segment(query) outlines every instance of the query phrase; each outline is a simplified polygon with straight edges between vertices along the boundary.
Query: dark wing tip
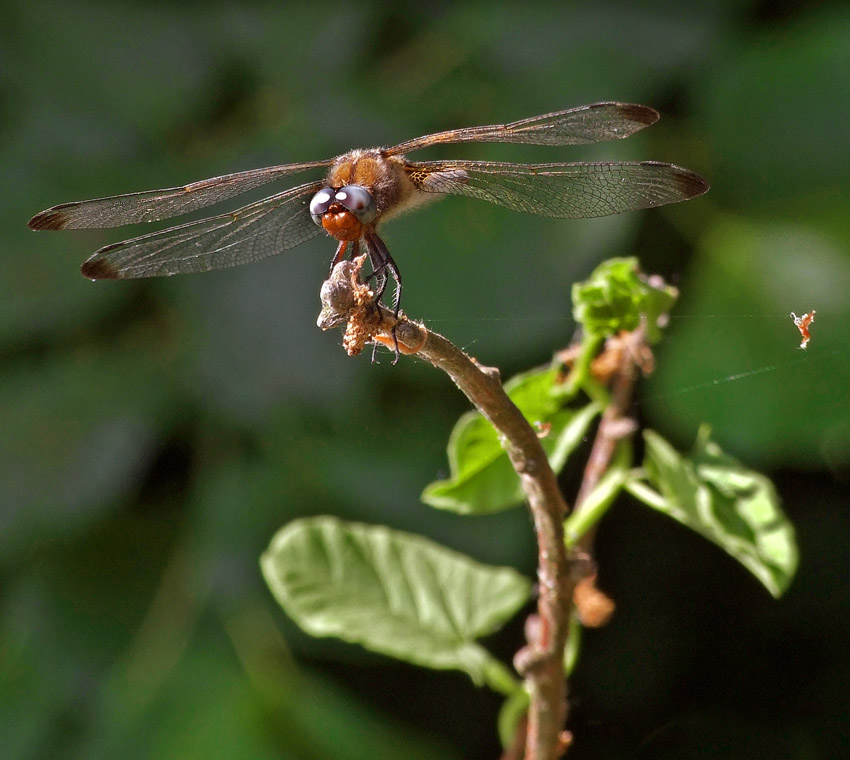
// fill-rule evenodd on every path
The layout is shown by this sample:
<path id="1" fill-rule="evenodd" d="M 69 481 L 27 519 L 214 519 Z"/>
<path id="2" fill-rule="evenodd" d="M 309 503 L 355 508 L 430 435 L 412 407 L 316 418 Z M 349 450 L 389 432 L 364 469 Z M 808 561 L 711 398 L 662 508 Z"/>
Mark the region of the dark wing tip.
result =
<path id="1" fill-rule="evenodd" d="M 58 206 L 41 212 L 37 214 L 29 220 L 28 225 L 30 229 L 38 231 L 43 230 L 60 230 L 65 228 L 68 220 L 67 216 L 62 210 L 63 206 Z"/>
<path id="2" fill-rule="evenodd" d="M 628 121 L 641 124 L 648 126 L 657 122 L 660 118 L 659 112 L 652 108 L 647 106 L 636 104 L 617 103 L 618 111 Z"/>
<path id="3" fill-rule="evenodd" d="M 81 266 L 81 274 L 88 279 L 120 279 L 120 273 L 112 263 L 105 259 L 101 258 L 97 259 L 90 259 L 84 262 Z"/>
<path id="4" fill-rule="evenodd" d="M 700 175 L 687 169 L 677 168 L 675 177 L 678 187 L 681 191 L 684 197 L 689 199 L 700 196 L 708 191 L 710 187 L 709 183 Z"/>

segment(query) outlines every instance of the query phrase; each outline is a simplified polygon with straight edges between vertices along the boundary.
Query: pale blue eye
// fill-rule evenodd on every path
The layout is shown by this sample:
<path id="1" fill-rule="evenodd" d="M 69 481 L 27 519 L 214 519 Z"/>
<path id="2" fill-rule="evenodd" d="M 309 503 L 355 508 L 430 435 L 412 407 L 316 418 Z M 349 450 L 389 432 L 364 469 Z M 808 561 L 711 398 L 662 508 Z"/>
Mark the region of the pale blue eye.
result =
<path id="1" fill-rule="evenodd" d="M 309 206 L 309 211 L 314 222 L 321 227 L 321 217 L 328 209 L 334 201 L 335 191 L 329 187 L 325 187 L 316 193 L 311 200 Z"/>
<path id="2" fill-rule="evenodd" d="M 375 220 L 376 212 L 374 200 L 371 194 L 363 187 L 359 185 L 349 185 L 342 188 L 336 192 L 335 200 L 345 208 L 353 213 L 361 223 L 366 224 L 370 223 Z"/>

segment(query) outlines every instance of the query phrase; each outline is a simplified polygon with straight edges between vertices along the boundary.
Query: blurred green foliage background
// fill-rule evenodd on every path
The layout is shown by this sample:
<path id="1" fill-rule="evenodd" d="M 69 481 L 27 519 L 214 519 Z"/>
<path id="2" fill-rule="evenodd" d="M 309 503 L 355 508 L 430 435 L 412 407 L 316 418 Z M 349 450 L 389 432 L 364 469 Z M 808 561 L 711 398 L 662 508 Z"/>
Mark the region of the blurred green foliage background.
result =
<path id="1" fill-rule="evenodd" d="M 704 420 L 727 451 L 773 476 L 799 532 L 802 568 L 789 594 L 778 603 L 723 552 L 625 498 L 598 532 L 600 582 L 619 606 L 609 627 L 589 634 L 571 688 L 572 758 L 838 758 L 850 747 L 850 520 L 847 504 L 850 446 L 850 255 L 850 9 L 845 2 L 771 2 L 441 3 L 143 3 L 36 0 L 4 3 L 0 31 L 0 527 L 0 758 L 15 759 L 495 758 L 497 698 L 457 674 L 424 672 L 335 642 L 309 639 L 288 623 L 261 582 L 257 559 L 276 529 L 297 516 L 326 513 L 422 533 L 488 562 L 534 571 L 535 550 L 525 510 L 469 520 L 421 505 L 420 489 L 446 472 L 445 438 L 466 403 L 443 376 L 417 360 L 347 359 L 337 334 L 317 331 L 318 295 L 334 246 L 324 238 L 250 267 L 160 281 L 91 283 L 78 276 L 78 265 L 93 249 L 139 230 L 33 234 L 25 228 L 31 214 L 59 202 L 180 184 L 235 170 L 332 156 L 355 146 L 389 144 L 439 129 L 507 121 L 602 99 L 646 103 L 663 112 L 661 123 L 625 142 L 570 150 L 477 145 L 423 155 L 545 161 L 649 158 L 676 162 L 705 174 L 713 186 L 707 197 L 674 208 L 578 222 L 531 218 L 455 197 L 390 224 L 385 237 L 405 276 L 405 308 L 506 375 L 540 363 L 571 339 L 569 286 L 605 257 L 636 254 L 683 291 L 654 375 L 637 394 L 641 420 L 687 448 Z M 508 661 L 522 641 L 520 621 L 488 644 Z M 805 353 L 788 313 L 819 312 Z M 576 468 L 563 479 L 568 496 L 576 491 Z"/>

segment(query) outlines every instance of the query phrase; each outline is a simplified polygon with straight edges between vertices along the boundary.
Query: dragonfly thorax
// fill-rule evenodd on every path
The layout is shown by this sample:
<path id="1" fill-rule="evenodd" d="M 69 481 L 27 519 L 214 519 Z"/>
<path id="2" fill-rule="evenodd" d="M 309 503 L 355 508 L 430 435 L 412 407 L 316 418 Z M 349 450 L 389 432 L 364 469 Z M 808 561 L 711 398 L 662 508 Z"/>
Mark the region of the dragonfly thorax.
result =
<path id="1" fill-rule="evenodd" d="M 376 225 L 384 219 L 413 206 L 426 199 L 428 195 L 418 190 L 407 174 L 407 160 L 402 156 L 387 155 L 383 149 L 357 149 L 340 156 L 331 167 L 326 180 L 328 186 L 334 188 L 344 188 L 348 186 L 359 186 L 371 194 L 375 205 L 375 217 L 374 221 Z"/>

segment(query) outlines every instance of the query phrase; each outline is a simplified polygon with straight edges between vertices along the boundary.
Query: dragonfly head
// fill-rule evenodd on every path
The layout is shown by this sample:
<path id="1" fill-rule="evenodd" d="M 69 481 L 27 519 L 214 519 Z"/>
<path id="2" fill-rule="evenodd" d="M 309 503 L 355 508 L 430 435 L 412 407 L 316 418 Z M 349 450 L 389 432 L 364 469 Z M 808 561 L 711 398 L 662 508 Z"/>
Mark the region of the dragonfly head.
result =
<path id="1" fill-rule="evenodd" d="M 365 227 L 373 223 L 376 217 L 376 206 L 372 195 L 364 186 L 354 184 L 337 189 L 329 187 L 323 188 L 314 195 L 310 203 L 310 213 L 314 223 L 322 227 L 332 236 L 341 241 L 353 241 L 361 238 Z"/>

